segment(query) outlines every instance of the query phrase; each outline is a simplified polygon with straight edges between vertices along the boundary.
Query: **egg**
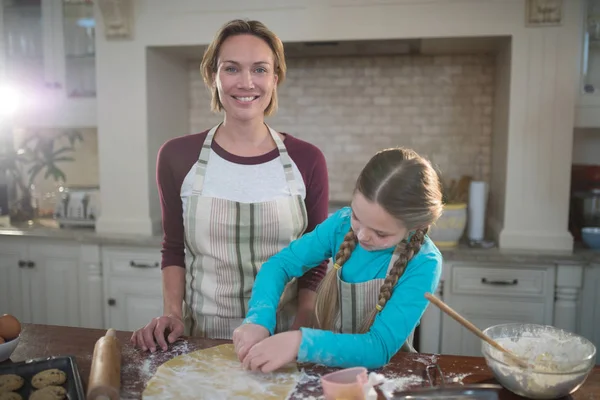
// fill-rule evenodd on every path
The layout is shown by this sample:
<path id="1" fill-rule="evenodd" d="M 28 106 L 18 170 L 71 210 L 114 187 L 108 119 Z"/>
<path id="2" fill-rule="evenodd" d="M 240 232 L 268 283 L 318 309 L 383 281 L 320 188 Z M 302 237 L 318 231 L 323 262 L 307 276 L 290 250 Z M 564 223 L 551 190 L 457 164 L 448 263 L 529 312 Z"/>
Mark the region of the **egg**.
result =
<path id="1" fill-rule="evenodd" d="M 5 341 L 9 341 L 14 339 L 20 335 L 21 329 L 21 325 L 18 319 L 13 316 L 9 314 L 5 314 L 0 317 L 0 335 Z"/>

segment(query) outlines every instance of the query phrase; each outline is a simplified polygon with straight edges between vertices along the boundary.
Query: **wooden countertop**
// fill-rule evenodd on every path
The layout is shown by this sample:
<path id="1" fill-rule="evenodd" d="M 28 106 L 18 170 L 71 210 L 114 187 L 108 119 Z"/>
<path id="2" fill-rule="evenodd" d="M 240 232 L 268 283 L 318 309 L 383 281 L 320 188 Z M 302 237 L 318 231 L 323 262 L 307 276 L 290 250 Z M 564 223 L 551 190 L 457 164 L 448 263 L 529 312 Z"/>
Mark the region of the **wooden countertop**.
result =
<path id="1" fill-rule="evenodd" d="M 89 329 L 53 326 L 24 324 L 20 342 L 8 363 L 43 357 L 66 355 L 75 356 L 84 387 L 87 388 L 93 350 L 96 341 L 105 334 L 106 330 Z M 395 379 L 397 384 L 405 390 L 430 386 L 426 374 L 426 367 L 437 363 L 442 370 L 447 383 L 453 382 L 466 384 L 475 383 L 496 383 L 482 357 L 462 357 L 456 356 L 398 353 L 389 365 L 378 371 L 387 377 Z M 139 399 L 147 382 L 162 363 L 175 356 L 225 343 L 228 341 L 193 338 L 186 338 L 175 343 L 167 352 L 145 353 L 133 348 L 129 343 L 131 332 L 118 332 L 117 335 L 123 346 L 122 355 L 122 399 Z M 318 398 L 321 394 L 318 376 L 335 369 L 303 365 L 305 371 L 309 378 L 302 381 L 291 399 L 305 399 L 312 395 Z M 597 365 L 592 372 L 583 386 L 569 398 L 574 400 L 593 399 L 600 399 L 600 366 Z M 500 399 L 522 399 L 506 390 L 501 390 Z"/>

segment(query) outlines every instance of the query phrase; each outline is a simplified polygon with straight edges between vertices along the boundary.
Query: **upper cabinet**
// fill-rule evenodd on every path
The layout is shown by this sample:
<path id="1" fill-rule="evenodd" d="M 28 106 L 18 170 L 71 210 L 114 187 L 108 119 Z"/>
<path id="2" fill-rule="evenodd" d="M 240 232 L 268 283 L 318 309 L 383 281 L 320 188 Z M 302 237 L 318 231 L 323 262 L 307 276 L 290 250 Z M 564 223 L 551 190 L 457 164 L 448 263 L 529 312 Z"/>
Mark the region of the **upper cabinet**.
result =
<path id="1" fill-rule="evenodd" d="M 576 127 L 600 127 L 600 0 L 586 0 L 585 14 L 584 18 L 583 51 L 580 95 L 576 115 Z"/>
<path id="2" fill-rule="evenodd" d="M 14 125 L 22 127 L 96 127 L 95 21 L 92 1 L 86 0 L 30 0 L 26 1 L 4 0 L 3 25 L 4 60 L 6 80 L 20 96 L 19 108 L 15 114 Z"/>

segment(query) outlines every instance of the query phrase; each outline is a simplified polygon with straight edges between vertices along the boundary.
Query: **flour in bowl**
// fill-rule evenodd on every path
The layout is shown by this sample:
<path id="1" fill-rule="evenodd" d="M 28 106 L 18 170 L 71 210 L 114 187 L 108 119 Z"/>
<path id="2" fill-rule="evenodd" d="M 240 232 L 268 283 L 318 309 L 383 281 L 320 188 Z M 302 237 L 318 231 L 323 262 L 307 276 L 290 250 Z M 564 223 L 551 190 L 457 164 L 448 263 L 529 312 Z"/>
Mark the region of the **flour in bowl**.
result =
<path id="1" fill-rule="evenodd" d="M 503 386 L 516 393 L 534 398 L 549 398 L 558 397 L 568 393 L 582 383 L 586 375 L 585 367 L 590 362 L 582 362 L 589 353 L 589 347 L 585 345 L 581 338 L 564 332 L 539 330 L 530 332 L 523 332 L 521 336 L 513 338 L 509 337 L 495 339 L 501 346 L 515 354 L 530 364 L 532 368 L 525 369 L 516 365 L 499 350 L 488 347 L 490 355 L 495 359 L 503 361 L 504 363 L 487 358 L 488 364 L 496 374 L 497 378 Z"/>

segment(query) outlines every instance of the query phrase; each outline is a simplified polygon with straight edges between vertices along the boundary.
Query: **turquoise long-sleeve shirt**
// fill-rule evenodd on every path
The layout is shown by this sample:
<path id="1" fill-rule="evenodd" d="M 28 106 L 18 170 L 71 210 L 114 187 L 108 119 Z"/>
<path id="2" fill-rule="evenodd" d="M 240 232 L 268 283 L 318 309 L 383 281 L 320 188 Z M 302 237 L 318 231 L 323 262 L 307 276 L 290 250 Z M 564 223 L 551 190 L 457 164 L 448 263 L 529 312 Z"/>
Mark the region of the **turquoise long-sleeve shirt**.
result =
<path id="1" fill-rule="evenodd" d="M 440 252 L 427 236 L 421 248 L 408 264 L 384 308 L 376 317 L 373 324 L 368 332 L 355 334 L 339 333 L 317 329 L 301 328 L 302 338 L 297 358 L 297 362 L 307 362 L 338 367 L 363 366 L 369 368 L 377 368 L 385 365 L 400 348 L 418 323 L 429 302 L 423 295 L 427 292 L 434 293 L 441 277 L 442 257 Z M 244 322 L 262 325 L 273 335 L 276 324 L 276 309 L 286 284 L 293 278 L 302 276 L 308 269 L 318 265 L 325 259 L 335 256 L 351 225 L 351 209 L 346 207 L 339 210 L 309 233 L 304 235 L 265 262 L 257 275 L 249 304 L 249 310 Z M 374 251 L 367 251 L 358 244 L 340 271 L 344 282 L 356 283 L 385 278 L 394 248 Z"/>

